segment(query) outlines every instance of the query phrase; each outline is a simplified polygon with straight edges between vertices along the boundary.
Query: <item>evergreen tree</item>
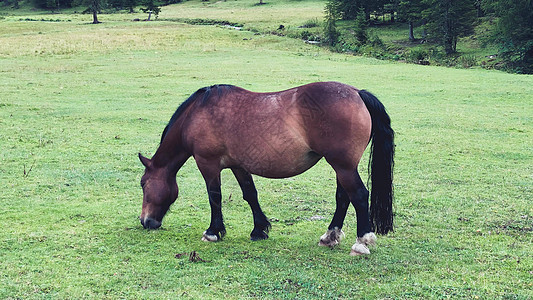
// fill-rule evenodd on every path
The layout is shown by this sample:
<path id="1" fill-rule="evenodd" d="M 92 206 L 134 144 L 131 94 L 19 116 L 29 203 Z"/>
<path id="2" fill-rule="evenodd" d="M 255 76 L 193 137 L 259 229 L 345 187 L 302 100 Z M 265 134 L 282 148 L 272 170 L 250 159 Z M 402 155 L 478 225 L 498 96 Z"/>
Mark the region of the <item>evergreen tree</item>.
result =
<path id="1" fill-rule="evenodd" d="M 338 41 L 339 33 L 336 27 L 336 20 L 338 19 L 339 11 L 339 2 L 336 0 L 328 0 L 325 7 L 324 35 L 325 43 L 331 46 L 335 46 Z"/>
<path id="2" fill-rule="evenodd" d="M 56 10 L 63 8 L 67 8 L 72 6 L 72 0 L 31 0 L 32 4 L 37 8 L 45 9 Z"/>
<path id="3" fill-rule="evenodd" d="M 387 13 L 390 14 L 390 19 L 391 23 L 394 23 L 395 21 L 395 14 L 398 12 L 400 0 L 390 0 L 384 3 L 384 13 L 387 14 Z"/>
<path id="4" fill-rule="evenodd" d="M 422 20 L 422 12 L 425 8 L 422 0 L 401 0 L 398 4 L 398 11 L 399 15 L 402 20 L 407 22 L 409 26 L 409 41 L 415 41 L 414 32 L 414 26 L 415 22 Z"/>
<path id="5" fill-rule="evenodd" d="M 495 29 L 492 33 L 492 41 L 499 45 L 502 56 L 513 64 L 517 71 L 524 73 L 533 73 L 533 0 L 485 0 L 484 7 L 486 11 L 492 12 L 498 17 L 496 23 Z"/>
<path id="6" fill-rule="evenodd" d="M 337 0 L 338 4 L 338 10 L 341 17 L 345 20 L 353 20 L 356 18 L 358 11 L 361 6 L 362 5 L 361 0 Z"/>
<path id="7" fill-rule="evenodd" d="M 134 12 L 134 8 L 137 4 L 137 1 L 135 0 L 124 0 L 123 4 L 125 8 L 127 8 L 130 14 Z"/>
<path id="8" fill-rule="evenodd" d="M 93 17 L 93 21 L 92 24 L 97 24 L 101 23 L 98 19 L 98 18 L 97 14 L 100 13 L 101 10 L 103 6 L 103 1 L 105 0 L 88 0 L 87 3 L 89 7 L 88 6 L 88 10 L 92 13 Z"/>
<path id="9" fill-rule="evenodd" d="M 355 20 L 357 17 L 360 10 L 363 9 L 365 15 L 367 20 L 369 20 L 371 14 L 382 16 L 386 13 L 390 13 L 393 18 L 394 12 L 398 5 L 398 0 L 335 0 L 337 3 L 339 15 L 341 19 L 348 20 Z"/>
<path id="10" fill-rule="evenodd" d="M 476 14 L 474 3 L 475 0 L 423 0 L 423 2 L 428 8 L 423 11 L 422 16 L 427 22 L 427 28 L 431 38 L 444 47 L 446 54 L 451 54 L 456 52 L 457 41 L 459 37 L 467 35 L 473 32 Z"/>
<path id="11" fill-rule="evenodd" d="M 156 16 L 156 20 L 157 19 L 159 12 L 160 14 L 161 8 L 154 0 L 147 0 L 144 2 L 145 8 L 141 8 L 142 11 L 149 14 L 147 20 L 150 21 L 152 13 Z"/>
<path id="12" fill-rule="evenodd" d="M 362 8 L 365 13 L 365 15 L 368 19 L 372 10 L 380 3 L 385 0 L 334 0 L 337 2 L 337 6 L 339 17 L 345 20 L 355 20 L 361 8 Z"/>
<path id="13" fill-rule="evenodd" d="M 356 18 L 355 20 L 354 33 L 356 38 L 361 45 L 363 45 L 367 43 L 368 39 L 368 31 L 367 33 L 368 26 L 368 22 L 365 15 L 364 10 L 363 8 L 360 8 Z"/>
<path id="14" fill-rule="evenodd" d="M 3 2 L 4 7 L 5 6 L 9 6 L 15 9 L 19 9 L 20 8 L 19 4 L 19 0 L 5 0 L 3 1 L 0 0 L 0 3 Z"/>

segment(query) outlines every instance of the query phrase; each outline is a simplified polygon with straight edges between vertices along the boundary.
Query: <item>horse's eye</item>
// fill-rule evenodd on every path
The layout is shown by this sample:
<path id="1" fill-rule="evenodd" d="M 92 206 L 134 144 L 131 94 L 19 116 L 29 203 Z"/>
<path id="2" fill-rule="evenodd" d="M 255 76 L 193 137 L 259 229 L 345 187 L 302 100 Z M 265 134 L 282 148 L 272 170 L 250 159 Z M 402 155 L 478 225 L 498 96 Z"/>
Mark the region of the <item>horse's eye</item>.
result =
<path id="1" fill-rule="evenodd" d="M 140 184 L 142 188 L 144 188 L 145 182 L 146 181 L 141 180 Z"/>

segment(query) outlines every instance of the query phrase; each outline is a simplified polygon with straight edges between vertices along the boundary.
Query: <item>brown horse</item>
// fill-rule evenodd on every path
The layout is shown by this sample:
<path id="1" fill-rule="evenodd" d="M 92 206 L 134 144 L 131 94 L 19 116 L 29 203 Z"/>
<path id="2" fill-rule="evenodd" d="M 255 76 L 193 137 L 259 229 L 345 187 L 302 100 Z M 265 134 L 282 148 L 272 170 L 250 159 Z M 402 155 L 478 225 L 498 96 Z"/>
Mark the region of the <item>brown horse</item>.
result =
<path id="1" fill-rule="evenodd" d="M 374 230 L 383 235 L 393 229 L 392 200 L 393 196 L 392 181 L 394 149 L 394 133 L 390 125 L 390 119 L 380 101 L 370 93 L 338 82 L 318 82 L 274 93 L 254 93 L 238 87 L 227 85 L 217 85 L 200 89 L 180 105 L 163 132 L 160 145 L 151 160 L 138 154 L 146 170 L 141 180 L 144 195 L 140 221 L 144 228 L 154 229 L 160 227 L 164 216 L 179 194 L 175 174 L 192 155 L 206 183 L 211 210 L 211 224 L 203 234 L 202 241 L 219 241 L 225 233 L 221 208 L 221 186 L 220 171 L 230 167 L 242 190 L 243 197 L 250 205 L 253 215 L 254 226 L 251 236 L 252 240 L 266 239 L 270 224 L 260 207 L 255 186 L 251 174 L 272 178 L 285 178 L 300 174 L 312 167 L 323 157 L 333 168 L 337 176 L 336 209 L 328 230 L 320 239 L 319 245 L 332 247 L 338 243 L 344 235 L 341 229 L 350 203 L 355 207 L 357 220 L 357 239 L 352 248 L 353 255 L 370 253 L 367 246 L 375 242 Z M 356 170 L 364 151 L 372 139 L 370 164 L 372 187 L 370 211 L 368 201 L 369 193 Z"/>

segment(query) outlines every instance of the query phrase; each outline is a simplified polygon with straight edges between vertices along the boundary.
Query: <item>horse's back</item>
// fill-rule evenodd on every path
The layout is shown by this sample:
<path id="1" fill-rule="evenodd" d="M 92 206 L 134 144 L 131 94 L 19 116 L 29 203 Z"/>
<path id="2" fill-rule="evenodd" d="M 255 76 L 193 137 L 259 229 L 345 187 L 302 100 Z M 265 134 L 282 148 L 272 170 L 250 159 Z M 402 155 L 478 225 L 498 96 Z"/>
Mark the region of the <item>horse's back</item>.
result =
<path id="1" fill-rule="evenodd" d="M 198 109 L 190 122 L 188 130 L 191 146 L 198 155 L 210 157 L 220 156 L 221 167 L 241 167 L 252 173 L 267 177 L 290 177 L 303 172 L 312 166 L 322 157 L 334 153 L 340 153 L 357 165 L 370 137 L 370 116 L 356 89 L 350 86 L 335 82 L 322 82 L 305 85 L 279 92 L 265 93 L 255 93 L 237 87 L 221 95 L 221 99 L 215 101 Z"/>

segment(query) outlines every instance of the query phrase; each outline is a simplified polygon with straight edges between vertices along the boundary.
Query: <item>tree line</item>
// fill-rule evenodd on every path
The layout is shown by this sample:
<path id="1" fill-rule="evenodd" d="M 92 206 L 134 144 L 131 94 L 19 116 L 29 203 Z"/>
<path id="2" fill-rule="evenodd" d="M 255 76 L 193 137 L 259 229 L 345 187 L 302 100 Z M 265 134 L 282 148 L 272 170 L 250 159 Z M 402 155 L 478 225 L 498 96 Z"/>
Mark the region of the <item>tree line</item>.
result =
<path id="1" fill-rule="evenodd" d="M 36 8 L 51 10 L 51 11 L 81 6 L 89 4 L 90 1 L 86 0 L 26 0 L 26 2 Z M 102 8 L 109 8 L 119 10 L 129 10 L 131 13 L 135 7 L 146 5 L 151 0 L 96 0 Z M 0 4 L 3 2 L 4 6 L 10 6 L 14 8 L 19 8 L 19 5 L 22 0 L 0 0 Z M 159 6 L 162 6 L 181 2 L 181 0 L 161 0 L 153 1 Z"/>
<path id="2" fill-rule="evenodd" d="M 422 27 L 424 32 L 421 39 L 442 46 L 446 55 L 452 55 L 457 52 L 457 43 L 459 38 L 473 33 L 476 26 L 484 20 L 490 20 L 489 32 L 485 34 L 484 41 L 497 46 L 499 50 L 499 54 L 510 66 L 515 72 L 526 73 L 533 73 L 533 0 L 326 0 L 324 30 L 324 41 L 331 45 L 337 43 L 340 35 L 336 28 L 336 20 L 353 20 L 355 24 L 353 30 L 355 37 L 363 44 L 369 41 L 366 29 L 372 19 L 387 18 L 388 22 L 404 22 L 409 24 L 408 36 L 410 41 L 415 41 L 414 28 L 418 26 Z M 99 23 L 98 14 L 104 9 L 133 11 L 136 6 L 148 14 L 148 20 L 153 13 L 157 18 L 161 6 L 178 3 L 183 0 L 25 0 L 37 8 L 53 10 L 82 6 L 86 8 L 84 13 L 93 13 L 93 23 Z M 0 0 L 0 5 L 18 8 L 20 0 Z"/>
<path id="3" fill-rule="evenodd" d="M 98 20 L 98 14 L 105 10 L 114 10 L 118 11 L 122 10 L 126 10 L 133 14 L 135 8 L 140 7 L 140 10 L 149 13 L 149 19 L 152 13 L 156 15 L 160 12 L 160 7 L 162 6 L 179 3 L 183 0 L 26 0 L 27 3 L 36 8 L 56 11 L 63 9 L 75 7 L 85 7 L 84 13 L 91 13 L 93 16 L 93 23 L 100 23 Z M 0 5 L 9 6 L 18 9 L 22 0 L 0 0 Z"/>
<path id="4" fill-rule="evenodd" d="M 470 35 L 474 32 L 475 27 L 484 20 L 490 20 L 491 25 L 484 38 L 485 42 L 497 45 L 501 56 L 513 67 L 516 72 L 527 73 L 533 73 L 533 0 L 328 0 L 326 4 L 325 25 L 326 40 L 331 44 L 335 44 L 338 34 L 335 30 L 335 20 L 355 20 L 354 33 L 359 41 L 364 42 L 365 38 L 364 30 L 371 18 L 388 17 L 389 22 L 405 22 L 409 24 L 408 36 L 411 41 L 415 41 L 414 30 L 415 26 L 423 26 L 423 39 L 441 45 L 447 55 L 452 55 L 457 52 L 457 43 L 459 38 Z"/>

